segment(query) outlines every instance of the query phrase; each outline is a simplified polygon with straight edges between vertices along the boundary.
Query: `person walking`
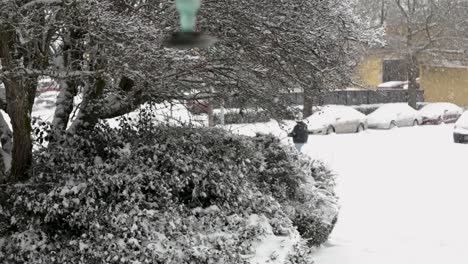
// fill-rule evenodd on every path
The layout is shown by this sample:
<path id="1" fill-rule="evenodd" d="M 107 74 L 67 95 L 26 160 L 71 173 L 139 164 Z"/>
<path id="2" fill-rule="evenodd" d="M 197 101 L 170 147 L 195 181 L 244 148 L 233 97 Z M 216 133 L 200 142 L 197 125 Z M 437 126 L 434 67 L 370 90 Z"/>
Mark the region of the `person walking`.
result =
<path id="1" fill-rule="evenodd" d="M 288 135 L 288 136 L 293 138 L 293 143 L 294 143 L 297 150 L 302 153 L 302 149 L 305 143 L 307 143 L 308 139 L 308 129 L 306 124 L 301 120 L 296 120 L 296 124 L 293 129 Z"/>

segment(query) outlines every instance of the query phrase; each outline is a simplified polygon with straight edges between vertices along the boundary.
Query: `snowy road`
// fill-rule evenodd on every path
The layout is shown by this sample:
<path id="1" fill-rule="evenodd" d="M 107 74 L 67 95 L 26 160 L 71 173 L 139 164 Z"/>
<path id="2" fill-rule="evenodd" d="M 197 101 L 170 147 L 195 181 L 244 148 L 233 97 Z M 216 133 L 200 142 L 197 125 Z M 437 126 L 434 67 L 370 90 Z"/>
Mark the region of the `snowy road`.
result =
<path id="1" fill-rule="evenodd" d="M 370 130 L 360 134 L 321 136 L 310 137 L 304 152 L 310 155 L 325 160 L 339 176 L 338 190 L 342 206 L 339 220 L 327 246 L 320 249 L 316 254 L 316 264 L 413 264 L 468 263 L 468 209 L 468 145 L 452 144 L 452 124 L 440 126 L 425 126 L 413 128 L 399 128 L 389 131 Z"/>

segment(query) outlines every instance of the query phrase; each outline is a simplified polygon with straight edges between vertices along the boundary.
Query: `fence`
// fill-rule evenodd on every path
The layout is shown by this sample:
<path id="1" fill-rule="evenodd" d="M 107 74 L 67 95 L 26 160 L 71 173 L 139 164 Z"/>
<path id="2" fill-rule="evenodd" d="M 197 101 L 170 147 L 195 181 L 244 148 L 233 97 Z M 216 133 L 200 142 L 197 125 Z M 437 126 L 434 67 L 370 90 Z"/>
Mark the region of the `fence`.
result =
<path id="1" fill-rule="evenodd" d="M 323 105 L 327 104 L 350 105 L 375 104 L 390 103 L 403 102 L 407 102 L 409 95 L 407 90 L 341 90 L 339 91 L 326 91 L 314 98 L 314 104 Z M 286 95 L 292 104 L 303 105 L 303 93 L 292 93 Z M 417 102 L 424 102 L 424 90 L 417 90 Z"/>
<path id="2" fill-rule="evenodd" d="M 324 91 L 319 95 L 313 97 L 313 105 L 324 105 L 328 104 L 347 105 L 368 105 L 388 103 L 407 102 L 409 97 L 408 90 L 339 90 L 335 91 Z M 251 102 L 246 102 L 238 98 L 229 98 L 225 100 L 225 108 L 255 108 L 259 106 Z M 290 93 L 286 94 L 281 94 L 282 98 L 287 100 L 292 105 L 303 105 L 304 101 L 303 93 Z M 417 90 L 417 102 L 424 102 L 424 90 Z M 219 108 L 221 104 L 217 100 L 213 102 L 214 104 L 214 108 Z"/>

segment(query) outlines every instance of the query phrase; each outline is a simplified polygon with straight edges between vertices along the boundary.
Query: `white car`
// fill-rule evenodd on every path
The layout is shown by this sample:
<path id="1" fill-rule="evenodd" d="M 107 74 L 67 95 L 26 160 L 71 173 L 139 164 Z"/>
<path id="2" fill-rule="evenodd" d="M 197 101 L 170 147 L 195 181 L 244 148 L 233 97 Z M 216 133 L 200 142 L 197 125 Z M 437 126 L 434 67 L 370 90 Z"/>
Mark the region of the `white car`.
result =
<path id="1" fill-rule="evenodd" d="M 367 118 L 368 127 L 371 128 L 386 129 L 390 129 L 395 127 L 414 126 L 422 124 L 422 117 L 420 113 L 416 110 L 411 107 L 406 103 L 393 103 L 389 104 L 385 104 L 381 106 L 376 110 L 368 115 Z"/>
<path id="2" fill-rule="evenodd" d="M 325 135 L 333 133 L 353 133 L 360 132 L 367 129 L 367 125 L 366 116 L 358 111 L 348 106 L 334 105 L 326 105 L 328 106 L 318 107 L 314 113 L 304 121 L 308 126 L 308 130 L 310 134 L 320 134 Z"/>
<path id="3" fill-rule="evenodd" d="M 455 124 L 453 134 L 455 143 L 468 143 L 468 111 L 465 111 L 459 118 Z"/>
<path id="4" fill-rule="evenodd" d="M 377 88 L 380 90 L 395 89 L 407 89 L 408 87 L 408 81 L 388 81 L 390 82 L 386 82 L 379 84 Z"/>
<path id="5" fill-rule="evenodd" d="M 441 103 L 431 103 L 425 106 L 419 111 L 423 118 L 422 124 L 432 124 L 451 123 L 455 122 L 463 112 L 462 108 L 452 103 L 439 102 Z"/>

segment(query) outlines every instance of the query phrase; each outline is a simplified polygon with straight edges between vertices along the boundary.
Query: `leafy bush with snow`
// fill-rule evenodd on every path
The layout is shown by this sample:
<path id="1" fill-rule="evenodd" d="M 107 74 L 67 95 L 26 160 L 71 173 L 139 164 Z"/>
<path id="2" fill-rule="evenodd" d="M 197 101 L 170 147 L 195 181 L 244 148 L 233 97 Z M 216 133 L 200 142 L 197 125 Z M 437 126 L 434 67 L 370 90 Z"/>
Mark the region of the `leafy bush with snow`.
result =
<path id="1" fill-rule="evenodd" d="M 310 168 L 314 181 L 310 181 L 303 185 L 300 192 L 300 197 L 296 201 L 292 201 L 291 204 L 294 208 L 292 217 L 294 225 L 297 226 L 298 230 L 311 246 L 318 246 L 326 242 L 335 225 L 338 218 L 339 207 L 337 198 L 334 191 L 335 185 L 335 176 L 322 162 L 316 161 L 311 161 Z"/>
<path id="2" fill-rule="evenodd" d="M 229 109 L 225 109 L 227 110 L 224 116 L 224 120 L 225 124 L 238 124 L 251 123 L 268 122 L 272 119 L 278 119 L 293 120 L 297 114 L 293 109 L 285 111 L 282 113 L 277 113 L 274 115 L 266 110 L 258 109 L 248 109 L 233 111 Z M 214 120 L 216 124 L 221 124 L 221 116 L 220 111 L 216 111 L 214 115 Z"/>
<path id="3" fill-rule="evenodd" d="M 265 164 L 264 168 L 254 180 L 256 181 L 258 186 L 279 201 L 302 236 L 307 240 L 309 245 L 314 246 L 319 246 L 325 242 L 332 231 L 337 220 L 339 208 L 337 198 L 334 191 L 335 185 L 335 176 L 323 163 L 309 159 L 288 150 L 285 146 L 281 145 L 279 139 L 269 135 L 258 137 L 254 139 L 258 144 L 257 146 L 265 156 Z"/>
<path id="4" fill-rule="evenodd" d="M 231 112 L 225 113 L 224 119 L 225 124 L 238 124 L 249 123 L 266 122 L 270 121 L 271 117 L 271 115 L 267 113 L 269 112 L 258 110 L 260 111 L 253 111 L 235 112 Z M 216 124 L 220 124 L 221 120 L 221 117 L 219 113 L 214 114 L 214 119 Z"/>
<path id="5" fill-rule="evenodd" d="M 338 215 L 337 199 L 329 192 L 322 190 L 309 192 L 304 189 L 303 196 L 299 199 L 291 202 L 287 205 L 284 206 L 286 211 L 302 236 L 310 246 L 318 246 L 326 242 L 336 223 Z"/>
<path id="6" fill-rule="evenodd" d="M 244 137 L 231 134 L 222 130 L 156 126 L 149 123 L 136 124 L 125 121 L 115 130 L 102 123 L 92 131 L 77 135 L 68 135 L 36 153 L 35 176 L 27 183 L 2 187 L 0 194 L 0 263 L 248 263 L 257 257 L 256 246 L 266 237 L 284 236 L 292 240 L 299 235 L 294 226 L 298 227 L 301 234 L 306 238 L 327 233 L 320 230 L 329 223 L 324 223 L 337 202 L 321 192 L 333 187 L 324 169 L 296 154 L 271 136 Z M 296 239 L 296 246 L 282 255 L 283 260 L 305 260 L 310 257 L 307 250 L 299 246 L 301 241 Z M 266 216 L 267 226 L 251 220 L 254 215 Z"/>

